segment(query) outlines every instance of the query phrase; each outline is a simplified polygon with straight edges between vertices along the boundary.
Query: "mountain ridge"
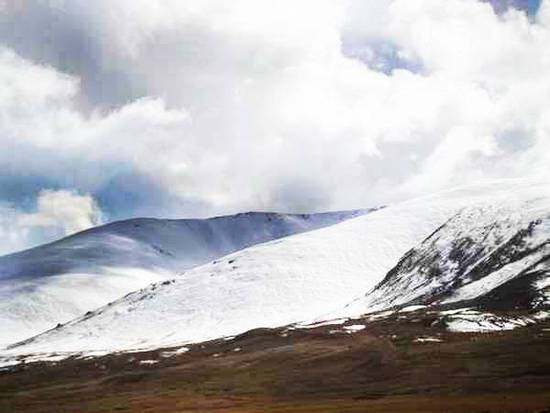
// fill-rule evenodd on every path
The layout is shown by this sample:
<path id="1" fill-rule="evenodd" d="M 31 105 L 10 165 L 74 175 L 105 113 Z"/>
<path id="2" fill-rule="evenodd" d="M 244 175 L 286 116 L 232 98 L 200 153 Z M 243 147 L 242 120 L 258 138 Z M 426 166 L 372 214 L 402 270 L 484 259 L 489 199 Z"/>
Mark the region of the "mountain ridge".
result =
<path id="1" fill-rule="evenodd" d="M 203 264 L 230 253 L 256 244 L 329 225 L 369 212 L 362 210 L 315 214 L 287 214 L 252 212 L 201 220 L 164 220 L 147 218 L 119 221 L 94 228 L 42 246 L 0 257 L 0 320 L 5 327 L 4 331 L 0 336 L 0 344 L 13 342 L 38 333 L 70 320 L 133 291 L 174 276 L 195 266 Z"/>
<path id="2" fill-rule="evenodd" d="M 527 180 L 490 183 L 460 188 L 392 205 L 380 210 L 325 228 L 250 247 L 188 271 L 173 280 L 155 284 L 122 298 L 83 317 L 12 348 L 13 352 L 39 352 L 54 348 L 62 352 L 126 351 L 132 349 L 175 345 L 179 343 L 197 342 L 240 333 L 259 327 L 271 328 L 311 320 L 330 320 L 330 316 L 351 317 L 396 307 L 390 302 L 378 307 L 357 297 L 375 288 L 411 250 L 446 233 L 444 245 L 459 239 L 462 232 L 497 245 L 516 231 L 527 218 L 526 210 L 533 218 L 548 211 L 549 201 L 547 183 L 533 183 Z M 498 319 L 489 315 L 465 312 L 445 318 L 461 317 Z M 477 250 L 466 244 L 461 251 L 474 256 Z M 443 264 L 451 265 L 447 250 Z M 408 291 L 393 288 L 403 297 Z M 494 225 L 502 214 L 503 225 Z M 486 227 L 495 229 L 487 233 L 481 230 Z M 404 298 L 401 306 L 412 303 Z M 391 291 L 383 296 L 391 298 Z"/>

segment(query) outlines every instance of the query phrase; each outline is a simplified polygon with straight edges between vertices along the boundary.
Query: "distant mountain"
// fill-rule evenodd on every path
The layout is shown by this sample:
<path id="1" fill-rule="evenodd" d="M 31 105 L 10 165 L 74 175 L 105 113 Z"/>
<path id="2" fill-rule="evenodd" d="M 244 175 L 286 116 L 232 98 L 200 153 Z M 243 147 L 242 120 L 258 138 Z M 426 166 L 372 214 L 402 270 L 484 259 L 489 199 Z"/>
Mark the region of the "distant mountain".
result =
<path id="1" fill-rule="evenodd" d="M 5 355 L 56 351 L 66 353 L 107 352 L 143 348 L 152 348 L 206 340 L 238 334 L 259 327 L 276 327 L 309 320 L 325 320 L 337 312 L 342 318 L 416 303 L 424 305 L 468 298 L 469 288 L 485 292 L 479 281 L 494 293 L 525 273 L 531 285 L 536 285 L 530 295 L 537 299 L 529 304 L 539 308 L 548 280 L 543 264 L 546 256 L 547 218 L 550 208 L 548 184 L 526 181 L 498 181 L 457 189 L 396 204 L 330 227 L 250 247 L 188 271 L 174 279 L 161 282 L 130 294 L 68 323 L 10 348 Z M 460 316 L 477 317 L 477 312 Z"/>
<path id="2" fill-rule="evenodd" d="M 0 345 L 23 339 L 79 316 L 137 289 L 142 288 L 153 282 L 164 280 L 195 266 L 203 264 L 230 253 L 259 243 L 327 226 L 364 214 L 368 210 L 312 214 L 284 214 L 255 212 L 205 219 L 166 220 L 141 218 L 117 222 L 90 229 L 55 242 L 0 258 Z"/>

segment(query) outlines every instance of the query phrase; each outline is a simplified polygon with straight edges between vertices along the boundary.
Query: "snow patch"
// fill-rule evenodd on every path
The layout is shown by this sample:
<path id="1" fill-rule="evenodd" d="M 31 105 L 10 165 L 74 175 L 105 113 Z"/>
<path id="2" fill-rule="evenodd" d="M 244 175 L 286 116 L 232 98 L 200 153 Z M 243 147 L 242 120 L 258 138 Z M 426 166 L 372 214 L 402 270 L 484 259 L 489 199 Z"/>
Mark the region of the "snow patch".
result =
<path id="1" fill-rule="evenodd" d="M 344 326 L 343 328 L 346 332 L 351 333 L 357 332 L 365 329 L 367 327 L 364 325 L 351 325 L 349 326 Z"/>
<path id="2" fill-rule="evenodd" d="M 340 325 L 343 324 L 349 320 L 348 318 L 340 318 L 342 319 L 337 319 L 318 322 L 313 323 L 309 324 L 296 324 L 293 326 L 288 329 L 312 329 L 324 326 L 336 325 Z"/>
<path id="3" fill-rule="evenodd" d="M 402 313 L 410 312 L 414 312 L 427 307 L 426 305 L 413 305 L 402 308 L 398 311 Z"/>
<path id="4" fill-rule="evenodd" d="M 415 339 L 414 342 L 424 343 L 437 342 L 435 343 L 443 342 L 443 340 L 433 337 L 419 337 Z"/>
<path id="5" fill-rule="evenodd" d="M 480 333 L 512 330 L 519 327 L 524 327 L 535 323 L 539 320 L 544 319 L 539 317 L 547 317 L 547 315 L 539 314 L 532 317 L 504 317 L 489 313 L 484 313 L 473 311 L 456 313 L 447 317 L 445 320 L 449 331 L 456 332 L 482 332 Z"/>
<path id="6" fill-rule="evenodd" d="M 155 364 L 159 362 L 159 360 L 147 359 L 149 360 L 143 360 L 139 361 L 139 364 L 142 365 L 151 365 Z"/>
<path id="7" fill-rule="evenodd" d="M 189 348 L 185 347 L 181 347 L 181 348 L 175 350 L 169 351 L 165 351 L 161 353 L 161 356 L 167 358 L 175 356 L 186 353 L 189 351 Z"/>

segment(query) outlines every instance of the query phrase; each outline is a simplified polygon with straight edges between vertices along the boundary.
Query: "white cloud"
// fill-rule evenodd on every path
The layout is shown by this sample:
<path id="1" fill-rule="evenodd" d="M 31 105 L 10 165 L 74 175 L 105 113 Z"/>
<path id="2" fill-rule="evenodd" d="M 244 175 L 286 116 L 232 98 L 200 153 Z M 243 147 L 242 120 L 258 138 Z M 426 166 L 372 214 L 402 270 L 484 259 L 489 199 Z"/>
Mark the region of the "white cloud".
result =
<path id="1" fill-rule="evenodd" d="M 37 201 L 37 211 L 33 213 L 22 214 L 18 217 L 17 224 L 24 227 L 55 228 L 60 228 L 64 235 L 72 234 L 89 228 L 93 226 L 98 225 L 101 221 L 101 214 L 99 209 L 93 199 L 88 195 L 79 195 L 70 191 L 62 190 L 55 191 L 51 190 L 42 190 L 38 196 Z"/>
<path id="2" fill-rule="evenodd" d="M 94 199 L 88 195 L 81 195 L 71 191 L 63 190 L 42 190 L 37 197 L 35 212 L 24 212 L 8 206 L 0 207 L 0 236 L 4 241 L 0 249 L 0 253 L 7 253 L 57 239 L 84 230 L 102 223 L 102 214 Z"/>
<path id="3" fill-rule="evenodd" d="M 57 72 L 50 67 L 41 66 L 20 58 L 11 51 L 3 49 L 0 53 L 0 82 L 5 86 L 0 94 L 0 114 L 2 121 L 0 125 L 1 141 L 6 150 L 0 153 L 0 161 L 13 173 L 44 175 L 59 179 L 66 175 L 71 176 L 76 185 L 86 190 L 92 190 L 110 175 L 112 171 L 103 169 L 105 164 L 128 163 L 137 170 L 144 169 L 149 173 L 162 175 L 167 165 L 172 165 L 173 154 L 183 142 L 181 135 L 185 133 L 189 121 L 187 113 L 182 110 L 167 110 L 161 99 L 141 99 L 104 114 L 96 110 L 87 116 L 77 109 L 78 80 L 74 78 Z"/>
<path id="4" fill-rule="evenodd" d="M 121 72 L 132 89 L 148 97 L 123 103 L 116 109 L 95 108 L 85 113 L 79 78 L 22 58 L 7 49 L 0 54 L 0 82 L 6 86 L 0 93 L 0 142 L 7 150 L 0 152 L 0 166 L 14 174 L 34 173 L 93 194 L 123 168 L 145 176 L 169 195 L 182 201 L 176 215 L 203 215 L 249 209 L 305 210 L 366 206 L 478 179 L 548 173 L 550 101 L 550 36 L 549 1 L 544 2 L 534 24 L 516 10 L 497 17 L 489 5 L 472 0 L 316 1 L 152 1 L 57 1 L 55 7 L 63 13 L 62 23 L 81 28 L 100 53 L 96 62 L 102 73 Z M 53 2 L 36 1 L 46 8 Z"/>

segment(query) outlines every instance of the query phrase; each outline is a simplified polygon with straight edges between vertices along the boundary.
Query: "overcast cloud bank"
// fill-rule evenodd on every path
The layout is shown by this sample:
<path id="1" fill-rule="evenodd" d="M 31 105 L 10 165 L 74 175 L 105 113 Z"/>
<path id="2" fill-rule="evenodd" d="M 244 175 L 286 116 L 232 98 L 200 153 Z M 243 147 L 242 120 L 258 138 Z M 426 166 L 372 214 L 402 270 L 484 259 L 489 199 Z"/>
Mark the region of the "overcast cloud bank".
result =
<path id="1" fill-rule="evenodd" d="M 490 4 L 474 0 L 312 1 L 135 1 L 33 0 L 18 2 L 7 0 L 2 11 L 0 63 L 0 197 L 4 210 L 0 231 L 8 241 L 0 252 L 8 252 L 78 230 L 101 221 L 142 215 L 170 217 L 203 216 L 249 210 L 310 211 L 371 206 L 483 179 L 548 174 L 550 167 L 550 0 L 543 1 L 535 15 L 511 8 L 497 15 Z M 55 194 L 67 200 L 68 209 L 47 210 L 41 202 Z M 47 220 L 49 230 L 31 236 L 23 235 Z"/>

